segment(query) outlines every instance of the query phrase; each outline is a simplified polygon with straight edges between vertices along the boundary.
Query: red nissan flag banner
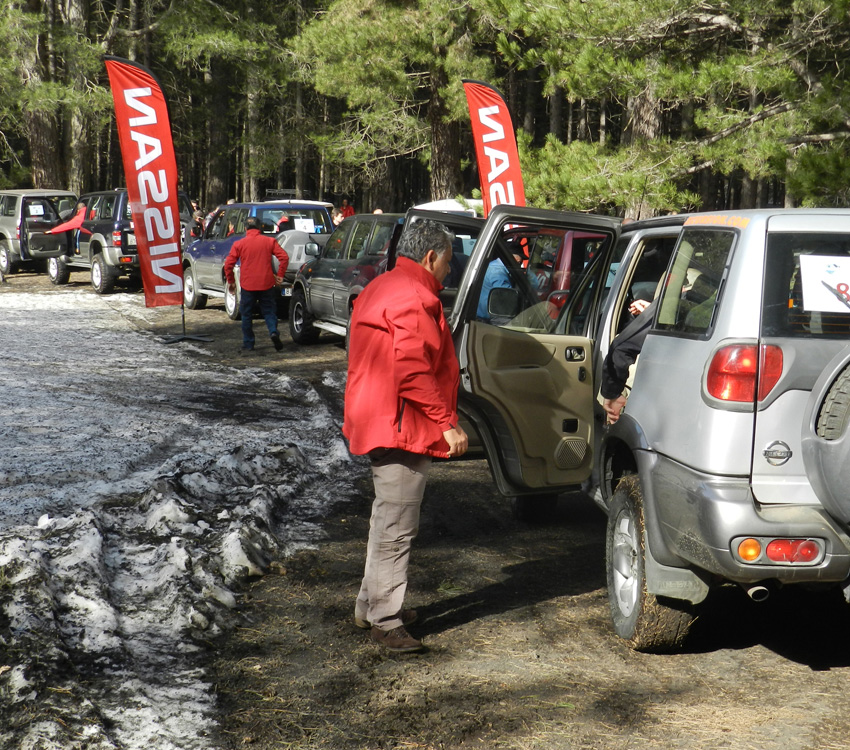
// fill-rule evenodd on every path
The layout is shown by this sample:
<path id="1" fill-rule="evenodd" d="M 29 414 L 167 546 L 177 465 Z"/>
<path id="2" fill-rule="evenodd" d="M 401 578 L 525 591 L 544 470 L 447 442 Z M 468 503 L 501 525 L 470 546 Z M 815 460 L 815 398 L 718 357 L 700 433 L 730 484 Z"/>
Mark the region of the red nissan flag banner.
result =
<path id="1" fill-rule="evenodd" d="M 107 56 L 105 62 L 112 92 L 118 132 L 142 275 L 146 307 L 183 304 L 183 284 L 181 264 L 181 228 L 177 194 L 177 170 L 167 105 L 158 81 L 148 69 L 128 60 Z"/>
<path id="2" fill-rule="evenodd" d="M 525 205 L 525 196 L 514 129 L 506 103 L 500 93 L 485 83 L 469 80 L 463 81 L 470 113 L 483 201 L 484 217 L 488 215 L 492 207 L 500 204 Z"/>

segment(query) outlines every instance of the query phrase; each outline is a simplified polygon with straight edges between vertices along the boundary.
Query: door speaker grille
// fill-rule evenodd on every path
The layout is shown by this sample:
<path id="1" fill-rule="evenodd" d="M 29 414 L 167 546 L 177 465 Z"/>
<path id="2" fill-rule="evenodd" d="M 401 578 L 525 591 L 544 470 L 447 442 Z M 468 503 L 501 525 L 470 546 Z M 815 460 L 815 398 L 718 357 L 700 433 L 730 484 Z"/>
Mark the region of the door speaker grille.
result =
<path id="1" fill-rule="evenodd" d="M 556 466 L 560 469 L 566 470 L 578 468 L 583 462 L 585 458 L 587 450 L 587 443 L 583 438 L 575 437 L 568 437 L 561 440 L 556 449 L 554 458 Z"/>

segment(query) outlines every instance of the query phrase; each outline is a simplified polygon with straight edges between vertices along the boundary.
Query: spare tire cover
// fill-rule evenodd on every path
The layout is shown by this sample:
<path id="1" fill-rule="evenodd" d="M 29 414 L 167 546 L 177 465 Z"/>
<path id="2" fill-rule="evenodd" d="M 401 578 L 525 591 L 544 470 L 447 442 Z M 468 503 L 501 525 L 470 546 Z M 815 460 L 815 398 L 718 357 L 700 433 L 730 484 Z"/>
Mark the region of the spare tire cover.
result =
<path id="1" fill-rule="evenodd" d="M 816 495 L 830 515 L 846 524 L 850 524 L 850 438 L 848 428 L 850 420 L 850 345 L 828 364 L 814 385 L 807 406 L 802 425 L 802 450 L 804 463 L 809 480 Z"/>

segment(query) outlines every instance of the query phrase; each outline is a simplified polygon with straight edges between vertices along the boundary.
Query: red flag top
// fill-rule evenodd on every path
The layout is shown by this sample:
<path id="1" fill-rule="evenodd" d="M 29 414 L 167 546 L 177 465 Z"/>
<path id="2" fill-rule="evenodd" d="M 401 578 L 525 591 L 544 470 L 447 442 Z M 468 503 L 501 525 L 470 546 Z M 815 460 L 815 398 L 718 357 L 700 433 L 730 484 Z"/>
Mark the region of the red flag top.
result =
<path id="1" fill-rule="evenodd" d="M 525 206 L 525 196 L 514 129 L 506 103 L 500 93 L 488 85 L 480 82 L 463 80 L 469 108 L 483 200 L 484 217 L 488 215 L 493 206 L 503 204 Z"/>

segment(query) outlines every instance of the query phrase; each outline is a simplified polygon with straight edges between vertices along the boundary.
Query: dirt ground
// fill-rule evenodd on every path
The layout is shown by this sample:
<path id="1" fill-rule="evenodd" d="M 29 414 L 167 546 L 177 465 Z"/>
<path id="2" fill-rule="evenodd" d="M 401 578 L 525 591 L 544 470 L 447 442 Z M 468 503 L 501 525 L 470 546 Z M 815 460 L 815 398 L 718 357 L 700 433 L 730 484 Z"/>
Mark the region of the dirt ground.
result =
<path id="1" fill-rule="evenodd" d="M 327 536 L 315 548 L 275 562 L 268 574 L 254 581 L 241 597 L 238 628 L 208 646 L 209 666 L 222 707 L 220 745 L 225 748 L 325 750 L 449 750 L 463 748 L 637 750 L 642 748 L 827 750 L 850 747 L 850 723 L 845 706 L 850 686 L 850 609 L 841 596 L 787 588 L 760 605 L 749 601 L 736 586 L 719 587 L 703 606 L 682 654 L 658 656 L 634 653 L 612 634 L 605 588 L 603 514 L 582 494 L 563 496 L 551 522 L 533 527 L 514 520 L 508 501 L 495 490 L 485 461 L 435 464 L 423 507 L 422 526 L 412 554 L 407 605 L 418 608 L 420 621 L 409 629 L 429 647 L 423 654 L 385 654 L 352 624 L 353 605 L 361 577 L 371 498 L 365 463 L 357 462 L 359 494 L 320 522 Z M 310 380 L 340 415 L 342 394 L 324 382 L 322 374 L 346 367 L 340 340 L 324 335 L 316 346 L 298 348 L 284 335 L 286 347 L 279 355 L 268 344 L 249 357 L 239 357 L 239 325 L 228 320 L 218 303 L 203 311 L 186 311 L 187 333 L 211 335 L 213 342 L 197 344 L 205 357 L 237 366 L 266 367 Z M 179 307 L 139 316 L 138 328 L 161 333 L 180 331 Z M 9 279 L 10 288 L 55 294 L 44 276 L 18 274 Z M 84 288 L 87 278 L 72 275 L 73 288 Z"/>

